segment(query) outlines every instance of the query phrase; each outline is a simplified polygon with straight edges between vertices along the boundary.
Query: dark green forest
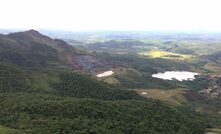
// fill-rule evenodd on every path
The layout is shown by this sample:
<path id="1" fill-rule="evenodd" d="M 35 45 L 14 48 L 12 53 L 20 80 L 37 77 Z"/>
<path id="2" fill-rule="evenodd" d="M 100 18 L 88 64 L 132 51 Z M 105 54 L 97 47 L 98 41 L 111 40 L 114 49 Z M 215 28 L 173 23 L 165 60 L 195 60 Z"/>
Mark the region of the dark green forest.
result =
<path id="1" fill-rule="evenodd" d="M 178 68 L 187 68 L 192 67 L 183 62 L 174 62 L 162 59 L 156 60 L 152 59 L 148 60 L 134 56 L 104 56 L 105 60 L 110 60 L 115 64 L 123 64 L 129 68 L 133 68 L 143 73 L 140 78 L 118 75 L 114 76 L 121 81 L 123 85 L 111 85 L 98 80 L 93 75 L 89 74 L 74 66 L 74 62 L 68 63 L 67 56 L 78 56 L 77 50 L 61 40 L 52 39 L 37 32 L 32 30 L 30 31 L 0 36 L 0 132 L 7 134 L 50 134 L 54 133 L 61 134 L 153 134 L 203 134 L 206 128 L 214 124 L 202 113 L 196 113 L 193 109 L 182 106 L 171 106 L 161 101 L 143 97 L 133 90 L 129 90 L 129 88 L 146 88 L 150 87 L 161 88 L 174 88 L 178 85 L 184 86 L 187 85 L 190 87 L 195 88 L 193 83 L 182 83 L 166 81 L 150 78 L 145 75 L 156 72 L 163 68 L 167 69 Z M 200 83 L 205 80 L 202 78 L 194 83 Z M 152 66 L 160 66 L 158 70 Z M 85 55 L 92 55 L 85 52 Z"/>

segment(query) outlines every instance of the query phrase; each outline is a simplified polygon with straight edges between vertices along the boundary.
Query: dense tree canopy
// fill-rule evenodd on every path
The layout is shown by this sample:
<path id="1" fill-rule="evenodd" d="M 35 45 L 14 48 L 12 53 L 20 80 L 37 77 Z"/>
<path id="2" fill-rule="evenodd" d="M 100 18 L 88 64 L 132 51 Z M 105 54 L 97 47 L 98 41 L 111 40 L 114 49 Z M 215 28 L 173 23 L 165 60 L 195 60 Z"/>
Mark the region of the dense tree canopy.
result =
<path id="1" fill-rule="evenodd" d="M 141 133 L 162 134 L 160 133 L 169 134 L 202 134 L 204 130 L 204 125 L 200 122 L 181 113 L 175 109 L 167 106 L 158 101 L 153 100 L 141 101 L 105 101 L 89 99 L 81 99 L 58 97 L 50 95 L 38 94 L 16 93 L 18 94 L 8 94 L 0 95 L 0 124 L 12 128 L 14 128 L 23 132 L 38 133 L 101 133 L 99 134 L 108 133 L 129 133 L 134 134 Z"/>

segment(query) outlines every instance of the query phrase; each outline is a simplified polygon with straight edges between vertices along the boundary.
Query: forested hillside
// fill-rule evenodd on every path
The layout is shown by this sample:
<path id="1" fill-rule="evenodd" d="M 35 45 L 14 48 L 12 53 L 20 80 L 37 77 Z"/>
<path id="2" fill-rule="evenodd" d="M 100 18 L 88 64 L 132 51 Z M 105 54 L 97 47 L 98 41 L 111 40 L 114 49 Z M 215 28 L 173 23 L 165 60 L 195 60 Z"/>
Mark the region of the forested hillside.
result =
<path id="1" fill-rule="evenodd" d="M 155 134 L 153 133 L 176 134 L 202 134 L 204 130 L 204 126 L 202 122 L 196 120 L 197 118 L 188 117 L 175 109 L 167 106 L 158 101 L 151 100 L 141 101 L 106 101 L 87 99 L 80 99 L 59 97 L 51 95 L 37 94 L 17 93 L 15 94 L 4 94 L 0 95 L 0 108 L 2 109 L 0 112 L 0 124 L 18 130 L 22 133 L 72 133 L 77 133 L 81 134 L 88 133 L 96 133 L 100 134 L 107 133 L 113 134 L 118 133 L 129 133 L 133 134 L 142 133 L 148 133 Z"/>
<path id="2" fill-rule="evenodd" d="M 207 124 L 202 115 L 194 112 L 187 115 L 178 108 L 169 106 L 159 101 L 145 98 L 139 95 L 134 91 L 118 86 L 113 86 L 98 80 L 83 70 L 76 67 L 69 63 L 67 57 L 71 56 L 73 61 L 79 54 L 76 49 L 61 40 L 56 39 L 52 39 L 37 32 L 31 29 L 31 31 L 15 33 L 0 36 L 0 126 L 0 130 L 5 133 L 31 133 L 35 134 L 58 133 L 100 134 L 107 133 L 112 134 L 116 133 L 137 134 L 142 133 L 159 134 L 163 133 L 168 134 L 202 134 Z M 82 53 L 79 55 L 89 57 L 87 53 Z M 92 65 L 97 63 L 90 62 Z M 101 62 L 103 60 L 94 60 Z M 168 81 L 163 84 L 167 85 Z"/>

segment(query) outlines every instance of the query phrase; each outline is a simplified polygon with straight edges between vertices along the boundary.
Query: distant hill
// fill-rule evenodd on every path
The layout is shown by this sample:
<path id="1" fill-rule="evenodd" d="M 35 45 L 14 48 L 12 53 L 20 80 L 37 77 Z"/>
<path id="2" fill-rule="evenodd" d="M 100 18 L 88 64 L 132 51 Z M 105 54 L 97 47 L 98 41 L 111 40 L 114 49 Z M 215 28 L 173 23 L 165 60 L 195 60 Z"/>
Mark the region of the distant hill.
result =
<path id="1" fill-rule="evenodd" d="M 107 62 L 89 53 L 77 50 L 68 44 L 64 41 L 59 39 L 53 39 L 47 36 L 41 34 L 37 31 L 33 30 L 22 32 L 12 33 L 5 35 L 0 35 L 0 61 L 5 63 L 14 64 L 23 68 L 32 70 L 42 68 L 52 68 L 69 67 L 82 70 L 91 72 L 95 72 L 99 70 L 104 70 L 110 67 L 110 63 Z M 93 60 L 93 65 L 92 67 L 91 60 Z M 91 66 L 90 69 L 86 67 Z"/>
<path id="2" fill-rule="evenodd" d="M 10 64 L 14 64 L 24 68 L 32 69 L 36 69 L 41 68 L 48 66 L 52 66 L 62 62 L 61 55 L 58 51 L 62 48 L 67 48 L 68 47 L 74 49 L 66 44 L 65 45 L 58 41 L 42 35 L 36 31 L 32 30 L 25 32 L 13 33 L 6 35 L 0 35 L 0 58 L 1 62 L 9 63 Z"/>
<path id="3" fill-rule="evenodd" d="M 221 64 L 221 51 L 219 51 L 212 54 L 208 55 L 204 56 L 206 55 L 202 56 L 202 57 L 209 60 L 214 62 L 218 64 Z"/>
<path id="4" fill-rule="evenodd" d="M 81 53 L 68 44 L 62 40 L 56 39 L 52 39 L 49 37 L 45 36 L 34 30 L 24 32 L 12 33 L 5 35 L 1 35 L 0 38 L 0 62 L 0 71 L 1 85 L 0 92 L 43 92 L 52 94 L 56 94 L 62 96 L 68 96 L 82 98 L 90 98 L 107 100 L 122 99 L 143 99 L 138 94 L 132 91 L 121 90 L 104 83 L 100 82 L 95 79 L 88 76 L 78 73 L 74 73 L 73 70 L 81 69 L 85 71 L 89 71 L 97 69 L 96 64 L 98 64 L 102 69 L 102 61 L 93 56 L 86 54 Z M 65 68 L 58 69 L 58 66 L 64 66 Z M 67 57 L 71 57 L 73 61 L 68 61 L 71 60 Z M 93 63 L 91 63 L 90 59 L 93 59 Z M 91 66 L 90 68 L 86 69 L 87 66 Z M 65 69 L 67 68 L 74 68 L 72 69 Z M 86 58 L 79 58 L 84 57 Z"/>

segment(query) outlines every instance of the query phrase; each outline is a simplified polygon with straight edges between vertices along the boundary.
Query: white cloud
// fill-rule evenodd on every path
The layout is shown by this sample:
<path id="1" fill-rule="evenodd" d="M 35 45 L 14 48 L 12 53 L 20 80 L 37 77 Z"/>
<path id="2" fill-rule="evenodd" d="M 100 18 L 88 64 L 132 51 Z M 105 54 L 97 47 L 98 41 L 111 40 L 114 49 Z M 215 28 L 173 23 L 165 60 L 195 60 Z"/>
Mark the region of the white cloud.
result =
<path id="1" fill-rule="evenodd" d="M 48 28 L 70 30 L 220 30 L 221 32 L 221 7 L 220 9 L 221 1 L 219 0 L 0 0 L 1 5 L 0 12 L 0 28 L 43 28 L 50 29 Z"/>

